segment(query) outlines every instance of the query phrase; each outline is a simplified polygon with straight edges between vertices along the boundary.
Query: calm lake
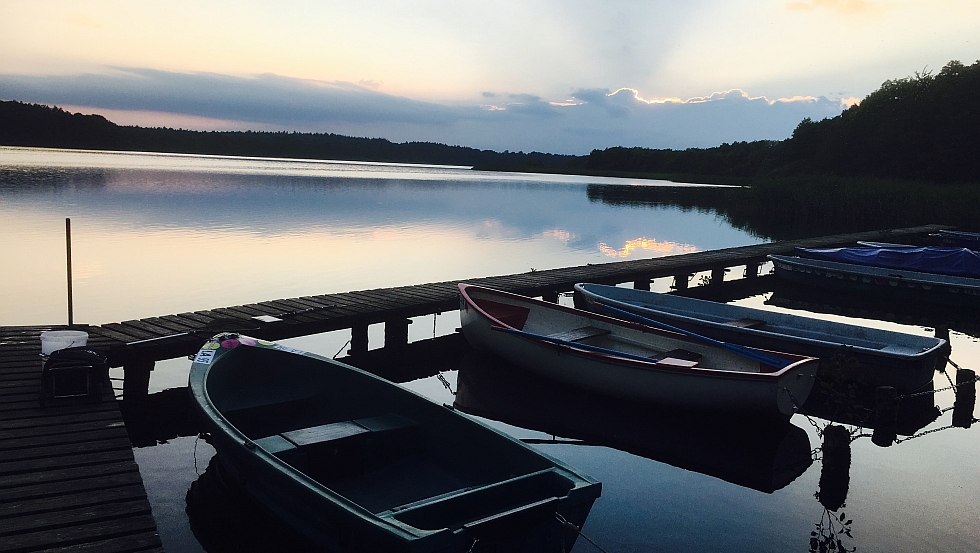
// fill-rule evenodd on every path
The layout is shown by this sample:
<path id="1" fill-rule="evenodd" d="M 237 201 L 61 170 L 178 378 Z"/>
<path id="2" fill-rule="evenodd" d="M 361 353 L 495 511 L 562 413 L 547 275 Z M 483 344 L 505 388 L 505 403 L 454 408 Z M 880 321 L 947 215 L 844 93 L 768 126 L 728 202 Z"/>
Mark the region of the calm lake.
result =
<path id="1" fill-rule="evenodd" d="M 488 276 L 652 257 L 758 243 L 766 239 L 735 228 L 716 212 L 640 202 L 604 202 L 589 191 L 598 186 L 654 187 L 695 186 L 659 181 L 473 171 L 458 167 L 0 148 L 0 250 L 5 255 L 0 280 L 0 325 L 66 324 L 65 218 L 71 218 L 74 322 L 96 324 L 308 295 Z M 720 420 L 673 416 L 556 387 L 491 359 L 466 353 L 434 373 L 401 384 L 432 399 L 467 412 L 600 480 L 604 486 L 573 549 L 577 552 L 811 551 L 811 540 L 832 537 L 848 550 L 973 552 L 980 549 L 980 479 L 976 478 L 980 444 L 976 429 L 952 426 L 954 366 L 934 377 L 935 394 L 915 398 L 903 412 L 897 441 L 877 446 L 859 418 L 796 414 L 784 428 L 761 429 Z M 183 420 L 135 451 L 165 548 L 171 552 L 268 551 L 293 547 L 289 532 L 215 482 L 208 465 L 215 451 Z M 813 295 L 783 297 L 779 290 L 764 289 L 735 303 L 926 335 L 948 326 L 941 314 L 901 313 L 900 304 L 860 310 Z M 182 406 L 189 362 L 186 358 L 157 362 L 149 387 L 160 403 Z M 948 328 L 953 360 L 959 367 L 980 368 L 974 319 Z M 460 322 L 456 312 L 415 319 L 409 329 L 411 341 L 452 335 Z M 346 353 L 349 331 L 285 340 L 289 345 L 331 357 Z M 822 431 L 831 424 L 845 427 L 852 437 L 843 453 L 821 451 Z M 370 328 L 371 348 L 382 344 L 382 329 Z M 672 284 L 669 279 L 653 282 L 653 289 L 666 292 Z"/>

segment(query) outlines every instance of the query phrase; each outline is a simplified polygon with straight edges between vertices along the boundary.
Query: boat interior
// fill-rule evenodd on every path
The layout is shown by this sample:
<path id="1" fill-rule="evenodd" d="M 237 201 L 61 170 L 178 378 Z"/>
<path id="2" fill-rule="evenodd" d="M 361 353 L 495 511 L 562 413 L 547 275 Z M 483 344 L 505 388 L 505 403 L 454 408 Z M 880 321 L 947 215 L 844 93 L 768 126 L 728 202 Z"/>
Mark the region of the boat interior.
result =
<path id="1" fill-rule="evenodd" d="M 306 357 L 288 356 L 301 365 L 315 363 L 315 371 L 298 367 L 264 366 L 261 362 L 235 367 L 223 378 L 220 363 L 213 367 L 208 389 L 233 386 L 236 393 L 219 409 L 229 422 L 255 444 L 323 487 L 379 516 L 388 516 L 416 528 L 434 530 L 456 523 L 465 524 L 533 504 L 542 504 L 566 495 L 576 484 L 550 462 L 495 432 L 472 428 L 479 423 L 449 413 L 446 407 L 423 400 L 406 402 L 403 394 L 369 375 Z M 277 380 L 300 383 L 270 395 L 267 375 L 296 371 L 291 377 Z M 262 358 L 265 351 L 251 352 Z"/>

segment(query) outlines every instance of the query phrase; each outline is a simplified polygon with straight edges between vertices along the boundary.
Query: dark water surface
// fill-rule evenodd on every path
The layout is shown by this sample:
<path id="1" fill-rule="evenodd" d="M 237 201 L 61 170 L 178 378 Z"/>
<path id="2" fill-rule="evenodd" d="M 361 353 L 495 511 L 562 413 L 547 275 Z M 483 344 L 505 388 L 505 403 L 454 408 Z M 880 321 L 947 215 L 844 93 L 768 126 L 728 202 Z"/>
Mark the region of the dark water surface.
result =
<path id="1" fill-rule="evenodd" d="M 0 247 L 19 268 L 0 273 L 0 325 L 65 322 L 64 218 L 72 217 L 76 322 L 99 323 L 304 295 L 465 278 L 664 255 L 756 243 L 761 239 L 734 228 L 712 211 L 598 201 L 587 193 L 590 185 L 641 186 L 643 182 L 542 175 L 490 174 L 451 168 L 131 154 L 106 154 L 0 148 Z M 829 410 L 818 404 L 784 424 L 759 425 L 726 418 L 659 412 L 649 407 L 613 402 L 531 378 L 515 368 L 460 347 L 456 312 L 414 319 L 409 338 L 446 341 L 440 355 L 405 360 L 383 373 L 437 402 L 455 406 L 602 481 L 603 493 L 593 508 L 573 551 L 811 551 L 811 539 L 832 540 L 849 550 L 970 552 L 980 550 L 978 462 L 980 447 L 976 429 L 953 426 L 953 365 L 934 379 L 936 393 L 903 400 L 897 440 L 878 446 L 865 409 L 849 396 L 837 401 L 857 409 Z M 151 380 L 151 418 L 127 422 L 140 445 L 134 449 L 166 549 L 184 552 L 303 550 L 307 546 L 224 483 L 210 462 L 214 452 L 186 412 L 187 359 L 158 362 Z M 980 357 L 974 314 L 904 312 L 901 305 L 868 305 L 807 292 L 774 290 L 770 285 L 735 303 L 928 335 L 949 332 L 954 363 L 977 368 Z M 332 357 L 345 351 L 349 331 L 287 340 L 290 345 Z M 839 427 L 847 434 L 836 446 L 823 450 L 825 435 L 840 438 Z M 370 328 L 372 348 L 381 344 L 381 329 Z M 671 282 L 657 280 L 653 289 L 667 291 Z"/>

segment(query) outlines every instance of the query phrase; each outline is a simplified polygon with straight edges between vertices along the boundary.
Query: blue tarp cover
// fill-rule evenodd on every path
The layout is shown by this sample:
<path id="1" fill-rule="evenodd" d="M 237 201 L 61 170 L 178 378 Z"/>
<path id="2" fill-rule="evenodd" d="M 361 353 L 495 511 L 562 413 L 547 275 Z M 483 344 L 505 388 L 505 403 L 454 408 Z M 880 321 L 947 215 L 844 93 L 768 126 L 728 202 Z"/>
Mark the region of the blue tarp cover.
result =
<path id="1" fill-rule="evenodd" d="M 980 278 L 980 254 L 966 248 L 936 247 L 900 247 L 892 248 L 860 246 L 836 248 L 796 248 L 801 257 L 870 266 L 974 278 Z"/>

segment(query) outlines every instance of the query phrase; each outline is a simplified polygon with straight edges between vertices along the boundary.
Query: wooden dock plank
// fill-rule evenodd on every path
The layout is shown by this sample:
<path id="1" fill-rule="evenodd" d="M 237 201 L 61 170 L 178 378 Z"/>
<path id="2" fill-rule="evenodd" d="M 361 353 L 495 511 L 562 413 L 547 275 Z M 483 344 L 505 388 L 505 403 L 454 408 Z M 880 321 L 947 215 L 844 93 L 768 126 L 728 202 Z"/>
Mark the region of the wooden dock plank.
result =
<path id="1" fill-rule="evenodd" d="M 0 552 L 49 551 L 163 551 L 125 426 L 106 374 L 101 401 L 90 403 L 49 402 L 47 406 L 40 405 L 41 382 L 40 335 L 46 328 L 14 329 L 0 328 L 3 343 L 0 347 L 0 376 L 5 384 L 16 383 L 16 393 L 5 394 L 0 402 Z M 92 335 L 93 328 L 85 327 L 90 333 L 90 342 L 104 349 L 121 344 L 117 340 Z"/>

